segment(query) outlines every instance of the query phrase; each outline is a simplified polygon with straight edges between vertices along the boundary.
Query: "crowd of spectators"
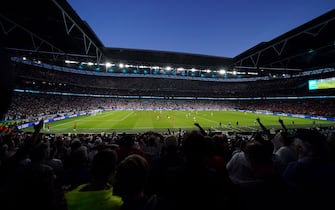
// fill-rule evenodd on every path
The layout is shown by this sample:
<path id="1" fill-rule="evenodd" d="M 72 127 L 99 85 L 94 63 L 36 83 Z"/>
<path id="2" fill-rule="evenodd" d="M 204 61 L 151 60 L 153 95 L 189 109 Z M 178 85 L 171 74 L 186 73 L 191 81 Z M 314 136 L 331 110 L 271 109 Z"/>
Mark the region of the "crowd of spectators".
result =
<path id="1" fill-rule="evenodd" d="M 270 134 L 259 118 L 257 119 L 263 130 L 246 137 L 235 135 L 229 136 L 223 133 L 207 132 L 197 123 L 193 130 L 182 133 L 160 133 L 149 131 L 140 134 L 114 133 L 109 135 L 95 134 L 63 135 L 44 134 L 39 132 L 43 123 L 43 119 L 34 128 L 34 132 L 2 135 L 0 139 L 0 196 L 2 209 L 48 209 L 52 210 L 93 209 L 157 210 L 166 209 L 282 209 L 289 205 L 294 208 L 332 209 L 332 199 L 335 187 L 335 142 L 334 133 L 316 129 L 306 129 L 288 130 L 284 128 L 274 134 Z"/>
<path id="2" fill-rule="evenodd" d="M 289 100 L 201 100 L 188 100 L 166 99 L 131 99 L 119 98 L 97 97 L 74 96 L 26 93 L 15 92 L 13 96 L 11 105 L 6 115 L 6 120 L 37 121 L 40 117 L 55 116 L 61 116 L 74 114 L 82 112 L 86 112 L 100 108 L 109 109 L 158 109 L 181 110 L 193 109 L 194 110 L 249 110 L 253 111 L 260 110 L 264 110 L 272 112 L 296 114 L 302 114 L 314 116 L 335 117 L 335 106 L 334 99 L 311 99 Z"/>

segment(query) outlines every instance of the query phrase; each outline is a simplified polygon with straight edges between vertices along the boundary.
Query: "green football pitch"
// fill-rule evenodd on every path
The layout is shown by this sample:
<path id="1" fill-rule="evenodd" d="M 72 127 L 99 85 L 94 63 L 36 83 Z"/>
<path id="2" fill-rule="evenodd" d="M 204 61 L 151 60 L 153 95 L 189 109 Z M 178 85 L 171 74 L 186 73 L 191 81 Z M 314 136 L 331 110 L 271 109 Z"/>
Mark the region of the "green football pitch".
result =
<path id="1" fill-rule="evenodd" d="M 255 119 L 259 117 L 263 125 L 269 129 L 279 129 L 281 127 L 278 121 L 279 116 L 247 112 L 229 111 L 213 111 L 161 110 L 114 110 L 100 113 L 72 118 L 53 122 L 49 124 L 49 130 L 47 124 L 42 130 L 43 133 L 81 134 L 86 133 L 124 133 L 139 133 L 148 131 L 165 132 L 169 130 L 173 132 L 180 130 L 186 130 L 197 129 L 194 123 L 199 123 L 205 130 L 231 132 L 247 132 L 259 130 L 261 129 Z M 334 124 L 333 122 L 317 120 L 280 116 L 287 128 L 309 127 L 318 126 L 328 126 Z M 24 129 L 26 131 L 32 131 L 32 127 Z M 73 128 L 76 124 L 76 129 Z"/>

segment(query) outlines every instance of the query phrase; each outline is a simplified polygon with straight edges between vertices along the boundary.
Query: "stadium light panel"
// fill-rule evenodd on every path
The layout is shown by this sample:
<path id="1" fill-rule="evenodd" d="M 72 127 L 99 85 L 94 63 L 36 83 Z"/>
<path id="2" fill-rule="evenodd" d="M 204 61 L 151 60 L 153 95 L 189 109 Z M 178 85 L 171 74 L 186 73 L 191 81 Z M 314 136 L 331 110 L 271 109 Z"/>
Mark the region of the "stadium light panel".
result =
<path id="1" fill-rule="evenodd" d="M 65 60 L 65 63 L 70 64 L 77 64 L 78 62 L 77 61 Z"/>
<path id="2" fill-rule="evenodd" d="M 108 62 L 105 64 L 106 68 L 109 68 L 113 65 L 109 62 Z"/>
<path id="3" fill-rule="evenodd" d="M 219 74 L 225 74 L 227 72 L 224 70 L 219 70 Z"/>

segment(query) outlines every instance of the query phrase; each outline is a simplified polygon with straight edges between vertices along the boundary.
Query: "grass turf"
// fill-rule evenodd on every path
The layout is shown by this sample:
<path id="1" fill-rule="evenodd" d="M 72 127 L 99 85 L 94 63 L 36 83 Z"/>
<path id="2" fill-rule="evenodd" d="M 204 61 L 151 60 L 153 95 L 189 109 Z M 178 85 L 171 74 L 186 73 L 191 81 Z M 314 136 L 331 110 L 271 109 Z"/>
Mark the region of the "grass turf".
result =
<path id="1" fill-rule="evenodd" d="M 251 113 L 232 111 L 198 111 L 166 110 L 162 111 L 158 110 L 114 110 L 100 113 L 57 121 L 50 123 L 50 129 L 43 128 L 42 133 L 61 133 L 65 134 L 72 133 L 110 133 L 114 132 L 119 133 L 125 132 L 128 133 L 139 133 L 148 131 L 165 132 L 169 129 L 172 131 L 198 129 L 193 123 L 197 122 L 206 130 L 230 132 L 248 132 L 262 129 L 255 120 L 258 116 L 263 125 L 268 128 L 278 129 L 281 128 L 278 121 L 279 116 Z M 318 126 L 328 126 L 334 123 L 326 121 L 280 116 L 287 128 L 309 127 Z M 25 131 L 32 131 L 33 128 L 25 128 Z M 74 131 L 74 124 L 76 124 L 76 128 Z"/>

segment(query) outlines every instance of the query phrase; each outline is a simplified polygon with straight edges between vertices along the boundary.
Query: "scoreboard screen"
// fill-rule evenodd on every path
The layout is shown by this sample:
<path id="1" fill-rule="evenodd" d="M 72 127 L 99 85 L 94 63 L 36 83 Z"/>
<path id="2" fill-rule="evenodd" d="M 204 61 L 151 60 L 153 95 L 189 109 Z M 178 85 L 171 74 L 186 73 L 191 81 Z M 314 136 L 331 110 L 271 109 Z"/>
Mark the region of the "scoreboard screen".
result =
<path id="1" fill-rule="evenodd" d="M 315 90 L 324 89 L 328 89 L 335 88 L 335 77 L 333 77 L 331 78 L 320 79 L 310 80 L 308 82 L 308 86 L 309 90 Z"/>

